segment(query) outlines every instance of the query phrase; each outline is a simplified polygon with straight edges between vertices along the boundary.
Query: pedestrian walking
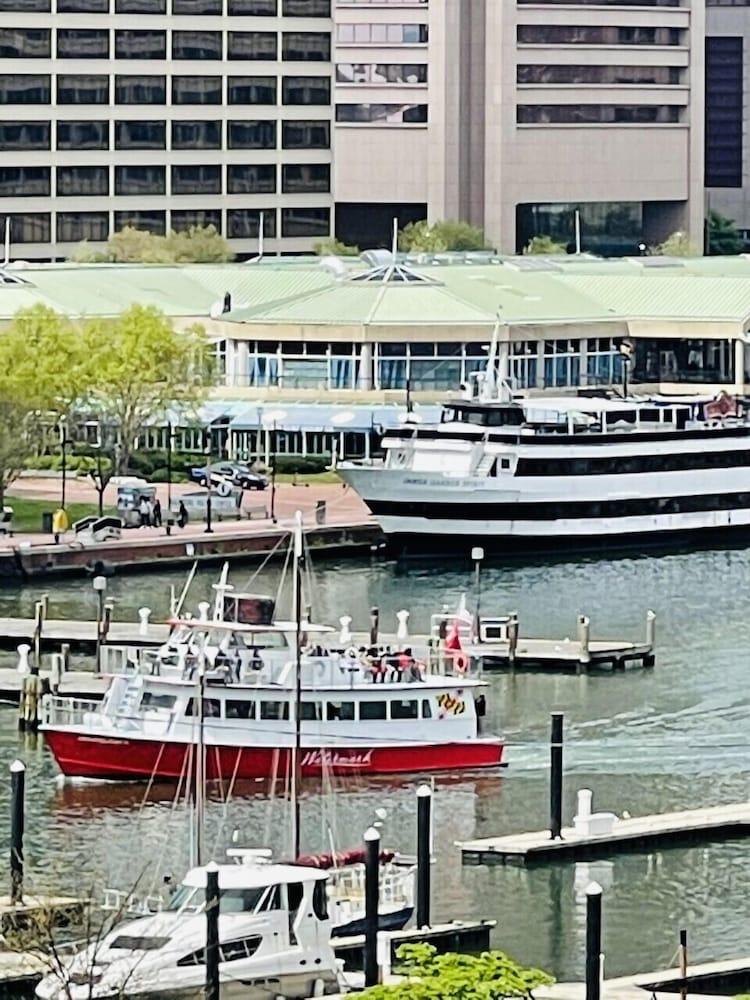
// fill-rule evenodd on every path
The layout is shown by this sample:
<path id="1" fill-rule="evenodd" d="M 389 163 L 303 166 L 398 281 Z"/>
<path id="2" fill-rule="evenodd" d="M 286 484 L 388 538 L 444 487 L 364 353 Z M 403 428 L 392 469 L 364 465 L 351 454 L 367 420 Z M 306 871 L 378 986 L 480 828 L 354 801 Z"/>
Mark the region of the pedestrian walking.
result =
<path id="1" fill-rule="evenodd" d="M 161 505 L 157 496 L 153 501 L 152 518 L 152 522 L 155 527 L 162 527 L 162 514 Z"/>
<path id="2" fill-rule="evenodd" d="M 141 527 L 150 526 L 150 506 L 148 498 L 144 495 L 140 497 L 139 505 L 140 525 Z"/>
<path id="3" fill-rule="evenodd" d="M 178 513 L 177 522 L 180 528 L 183 528 L 187 525 L 189 518 L 188 512 L 183 500 L 180 500 L 178 509 Z"/>

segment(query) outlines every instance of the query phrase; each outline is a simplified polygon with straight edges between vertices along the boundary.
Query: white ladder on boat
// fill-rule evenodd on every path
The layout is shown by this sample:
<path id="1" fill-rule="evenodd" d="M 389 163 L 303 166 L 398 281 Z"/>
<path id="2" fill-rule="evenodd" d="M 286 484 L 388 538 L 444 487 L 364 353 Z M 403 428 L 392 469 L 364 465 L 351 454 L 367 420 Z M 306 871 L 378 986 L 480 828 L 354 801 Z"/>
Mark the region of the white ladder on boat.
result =
<path id="1" fill-rule="evenodd" d="M 136 714 L 136 710 L 140 702 L 143 685 L 143 676 L 139 674 L 129 679 L 126 689 L 117 711 L 118 716 L 132 717 Z"/>

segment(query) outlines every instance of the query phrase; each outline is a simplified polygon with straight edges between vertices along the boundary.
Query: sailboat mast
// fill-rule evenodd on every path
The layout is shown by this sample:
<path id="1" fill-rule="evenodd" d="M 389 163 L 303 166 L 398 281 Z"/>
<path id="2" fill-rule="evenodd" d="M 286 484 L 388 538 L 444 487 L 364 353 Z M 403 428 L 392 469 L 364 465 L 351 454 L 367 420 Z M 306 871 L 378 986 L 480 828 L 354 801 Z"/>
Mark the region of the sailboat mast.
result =
<path id="1" fill-rule="evenodd" d="M 294 540 L 294 581 L 293 594 L 295 629 L 295 702 L 294 706 L 295 736 L 292 758 L 291 789 L 293 824 L 293 856 L 295 860 L 300 856 L 301 824 L 299 790 L 301 775 L 301 694 L 302 684 L 301 665 L 302 643 L 302 577 L 303 555 L 302 532 L 302 514 L 298 511 L 295 517 Z"/>
<path id="2" fill-rule="evenodd" d="M 206 652 L 206 633 L 201 638 L 198 669 L 198 694 L 196 707 L 198 723 L 198 742 L 196 750 L 195 782 L 194 851 L 196 865 L 200 866 L 203 862 L 203 850 L 205 835 L 205 760 L 204 707 Z"/>

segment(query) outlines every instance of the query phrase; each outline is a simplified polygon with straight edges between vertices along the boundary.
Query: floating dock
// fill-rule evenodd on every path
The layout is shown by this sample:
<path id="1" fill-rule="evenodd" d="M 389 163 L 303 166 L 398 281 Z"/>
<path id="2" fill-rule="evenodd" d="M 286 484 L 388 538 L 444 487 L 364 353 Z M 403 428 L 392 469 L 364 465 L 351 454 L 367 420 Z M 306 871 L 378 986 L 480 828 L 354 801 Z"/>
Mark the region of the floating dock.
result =
<path id="1" fill-rule="evenodd" d="M 91 651 L 96 647 L 97 621 L 86 621 L 44 619 L 41 631 L 41 651 L 58 651 L 61 645 L 66 644 L 76 651 Z M 125 622 L 110 622 L 104 645 L 147 648 L 157 648 L 167 640 L 170 628 L 167 624 L 151 623 L 144 629 L 139 623 Z M 19 644 L 33 642 L 37 626 L 35 619 L 13 618 L 0 618 L 0 649 L 15 650 Z"/>
<path id="2" fill-rule="evenodd" d="M 485 643 L 467 646 L 465 653 L 484 672 L 510 671 L 523 672 L 570 672 L 617 671 L 632 667 L 649 668 L 655 665 L 654 645 L 647 642 L 635 643 L 622 640 L 591 640 L 585 648 L 579 640 L 522 638 L 512 655 L 508 644 L 495 644 Z"/>
<path id="3" fill-rule="evenodd" d="M 397 963 L 397 949 L 404 944 L 429 943 L 441 954 L 448 952 L 465 953 L 479 953 L 489 949 L 491 933 L 496 925 L 495 920 L 467 921 L 456 920 L 448 923 L 421 928 L 409 928 L 399 931 L 390 931 L 386 933 L 391 945 L 391 963 Z M 336 955 L 343 960 L 346 971 L 359 971 L 363 970 L 365 939 L 364 934 L 350 937 L 331 939 Z"/>
<path id="4" fill-rule="evenodd" d="M 65 671 L 61 676 L 60 683 L 56 693 L 60 696 L 73 699 L 88 700 L 100 700 L 104 697 L 111 678 L 103 674 L 96 674 L 89 671 Z M 0 703 L 19 705 L 24 674 L 19 674 L 15 668 L 0 668 Z M 50 677 L 50 672 L 46 670 L 40 670 L 41 680 L 49 685 Z"/>
<path id="5" fill-rule="evenodd" d="M 750 836 L 750 802 L 624 819 L 615 818 L 610 833 L 583 835 L 571 827 L 563 827 L 561 839 L 552 839 L 548 830 L 465 841 L 458 844 L 464 865 L 525 865 L 542 862 L 585 860 L 627 851 L 640 851 L 656 847 L 674 846 Z"/>

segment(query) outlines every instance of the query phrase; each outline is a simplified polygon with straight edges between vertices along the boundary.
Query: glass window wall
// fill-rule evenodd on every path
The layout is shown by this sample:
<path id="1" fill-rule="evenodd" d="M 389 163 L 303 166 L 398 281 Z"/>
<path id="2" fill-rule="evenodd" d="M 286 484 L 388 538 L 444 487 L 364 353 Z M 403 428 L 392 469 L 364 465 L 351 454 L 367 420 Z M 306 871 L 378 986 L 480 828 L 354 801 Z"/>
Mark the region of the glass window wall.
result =
<path id="1" fill-rule="evenodd" d="M 283 164 L 282 169 L 282 193 L 330 193 L 330 164 Z"/>
<path id="2" fill-rule="evenodd" d="M 0 31 L 0 58 L 49 58 L 51 54 L 51 30 L 46 28 L 18 28 L 2 27 Z"/>
<path id="3" fill-rule="evenodd" d="M 127 226 L 141 230 L 149 231 L 156 234 L 164 235 L 166 231 L 166 212 L 157 210 L 141 211 L 115 211 L 115 231 L 120 231 Z"/>
<path id="4" fill-rule="evenodd" d="M 47 121 L 2 121 L 0 125 L 0 150 L 49 150 L 51 139 L 51 123 Z"/>
<path id="5" fill-rule="evenodd" d="M 109 168 L 105 166 L 63 166 L 56 169 L 57 196 L 78 196 L 109 195 Z"/>
<path id="6" fill-rule="evenodd" d="M 0 166 L 0 197 L 19 197 L 50 196 L 50 171 L 49 167 L 29 166 Z"/>
<path id="7" fill-rule="evenodd" d="M 282 149 L 330 149 L 330 122 L 323 120 L 318 121 L 282 121 Z"/>
<path id="8" fill-rule="evenodd" d="M 271 149 L 276 148 L 276 121 L 228 121 L 228 149 Z"/>
<path id="9" fill-rule="evenodd" d="M 78 242 L 83 240 L 94 241 L 107 241 L 109 233 L 109 221 L 108 212 L 57 212 L 56 217 L 56 226 L 57 240 L 63 242 Z"/>
<path id="10" fill-rule="evenodd" d="M 331 86 L 329 77 L 296 77 L 284 76 L 282 82 L 282 102 L 286 105 L 329 105 L 331 98 Z"/>
<path id="11" fill-rule="evenodd" d="M 97 121 L 57 121 L 57 150 L 92 149 L 109 149 L 109 122 L 104 120 Z"/>
<path id="12" fill-rule="evenodd" d="M 77 29 L 57 28 L 57 58 L 75 58 L 79 59 L 98 58 L 109 59 L 109 31 L 105 29 Z"/>
<path id="13" fill-rule="evenodd" d="M 217 120 L 207 121 L 180 121 L 172 122 L 172 149 L 221 149 L 221 122 Z"/>
<path id="14" fill-rule="evenodd" d="M 51 101 L 51 83 L 49 75 L 25 74 L 10 73 L 12 74 L 0 74 L 0 104 L 44 104 L 49 105 Z"/>
<path id="15" fill-rule="evenodd" d="M 172 102 L 176 105 L 189 105 L 193 104 L 218 105 L 222 104 L 222 81 L 220 76 L 208 77 L 179 76 L 172 78 Z"/>
<path id="16" fill-rule="evenodd" d="M 164 105 L 166 101 L 166 76 L 123 76 L 117 75 L 115 79 L 115 104 L 134 105 L 144 104 L 157 105 Z"/>
<path id="17" fill-rule="evenodd" d="M 227 168 L 227 189 L 229 194 L 254 193 L 276 193 L 276 166 L 272 164 L 229 164 Z"/>
<path id="18" fill-rule="evenodd" d="M 166 193 L 166 180 L 165 167 L 161 165 L 150 165 L 133 164 L 124 166 L 115 166 L 115 195 L 162 195 Z"/>
<path id="19" fill-rule="evenodd" d="M 257 239 L 259 235 L 261 211 L 256 209 L 228 209 L 227 214 L 227 236 L 231 238 L 252 239 Z M 274 238 L 276 234 L 276 214 L 272 208 L 263 212 L 263 228 L 265 237 Z"/>
<path id="20" fill-rule="evenodd" d="M 0 231 L 4 232 L 6 219 L 10 220 L 11 235 L 14 244 L 40 243 L 49 243 L 51 238 L 51 221 L 50 213 L 11 213 L 9 214 L 0 214 Z"/>
<path id="21" fill-rule="evenodd" d="M 217 231 L 221 233 L 221 211 L 210 209 L 191 209 L 187 210 L 171 210 L 171 228 L 178 232 L 187 230 L 193 227 L 205 228 L 212 225 Z"/>
<path id="22" fill-rule="evenodd" d="M 172 58 L 176 60 L 222 60 L 222 31 L 207 31 L 191 30 L 187 31 L 175 30 L 172 34 Z"/>
<path id="23" fill-rule="evenodd" d="M 139 121 L 115 121 L 115 149 L 166 149 L 166 123 L 162 121 Z"/>
<path id="24" fill-rule="evenodd" d="M 173 195 L 210 194 L 220 194 L 222 190 L 221 173 L 221 168 L 219 164 L 203 165 L 190 165 L 172 165 L 171 170 L 171 189 Z"/>
<path id="25" fill-rule="evenodd" d="M 276 32 L 248 31 L 229 31 L 228 36 L 228 46 L 227 55 L 229 60 L 268 60 L 273 61 L 278 58 L 277 37 Z"/>
<path id="26" fill-rule="evenodd" d="M 163 59 L 167 58 L 166 37 L 166 31 L 119 29 L 115 33 L 115 53 L 117 59 L 141 59 L 148 60 Z"/>
<path id="27" fill-rule="evenodd" d="M 286 61 L 331 61 L 331 35 L 327 32 L 284 32 L 282 38 L 282 58 Z"/>
<path id="28" fill-rule="evenodd" d="M 228 103 L 238 105 L 276 105 L 277 86 L 276 77 L 228 77 Z"/>

